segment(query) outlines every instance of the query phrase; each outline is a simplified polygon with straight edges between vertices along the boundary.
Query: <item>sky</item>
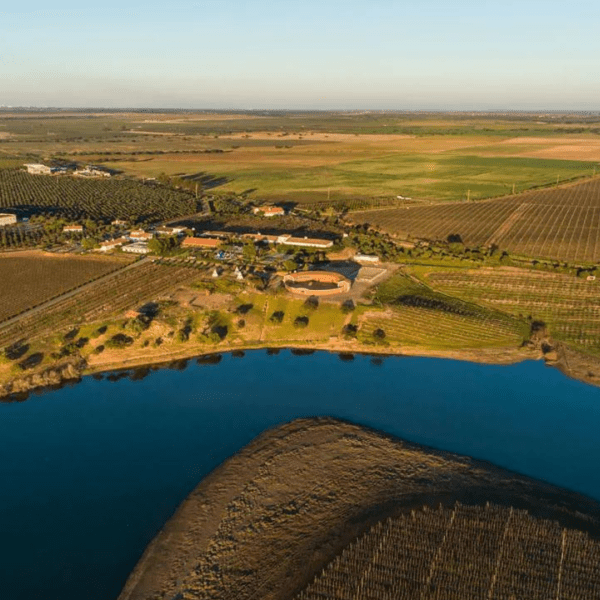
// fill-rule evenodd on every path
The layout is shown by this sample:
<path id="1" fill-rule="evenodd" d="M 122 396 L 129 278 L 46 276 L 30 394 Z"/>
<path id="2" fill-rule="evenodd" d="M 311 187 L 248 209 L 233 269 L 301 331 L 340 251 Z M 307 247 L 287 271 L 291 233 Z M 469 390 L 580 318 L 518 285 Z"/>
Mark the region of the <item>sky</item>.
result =
<path id="1" fill-rule="evenodd" d="M 600 4 L 597 0 L 547 1 L 423 0 L 202 0 L 198 1 L 108 0 L 98 3 L 31 0 L 25 3 L 7 3 L 0 7 L 0 106 L 120 107 L 246 109 L 515 110 L 600 110 L 600 35 Z"/>

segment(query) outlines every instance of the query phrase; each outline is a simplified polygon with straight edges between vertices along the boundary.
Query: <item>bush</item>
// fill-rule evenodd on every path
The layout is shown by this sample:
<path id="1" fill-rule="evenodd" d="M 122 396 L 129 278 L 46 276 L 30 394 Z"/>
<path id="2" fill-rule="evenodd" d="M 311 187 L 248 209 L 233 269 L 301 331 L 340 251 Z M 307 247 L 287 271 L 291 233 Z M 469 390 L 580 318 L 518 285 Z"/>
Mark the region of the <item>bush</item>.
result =
<path id="1" fill-rule="evenodd" d="M 133 344 L 134 342 L 133 338 L 122 333 L 118 333 L 111 337 L 106 343 L 106 347 L 113 349 L 122 349 Z"/>
<path id="2" fill-rule="evenodd" d="M 275 311 L 271 316 L 269 320 L 272 323 L 276 324 L 280 324 L 283 320 L 284 316 L 284 312 L 282 311 Z"/>
<path id="3" fill-rule="evenodd" d="M 385 339 L 386 335 L 384 330 L 380 328 L 378 328 L 373 331 L 373 337 L 378 341 L 382 341 Z"/>
<path id="4" fill-rule="evenodd" d="M 99 354 L 103 352 L 105 350 L 105 346 L 103 345 L 99 345 L 94 349 L 94 353 L 97 354 Z"/>
<path id="5" fill-rule="evenodd" d="M 304 307 L 310 310 L 315 310 L 318 308 L 319 304 L 319 300 L 317 296 L 311 295 L 306 299 L 304 303 Z"/>
<path id="6" fill-rule="evenodd" d="M 358 327 L 356 325 L 352 324 L 346 324 L 342 329 L 342 335 L 347 339 L 357 338 Z"/>
<path id="7" fill-rule="evenodd" d="M 140 334 L 150 327 L 150 319 L 143 315 L 139 315 L 135 318 L 130 320 L 127 324 L 127 329 L 135 334 Z"/>
<path id="8" fill-rule="evenodd" d="M 23 370 L 31 369 L 41 364 L 44 357 L 43 353 L 37 352 L 39 353 L 34 353 L 29 356 L 19 363 L 19 367 Z"/>
<path id="9" fill-rule="evenodd" d="M 5 358 L 12 361 L 17 360 L 23 357 L 29 350 L 29 345 L 22 342 L 17 342 L 7 347 L 4 351 Z"/>
<path id="10" fill-rule="evenodd" d="M 341 304 L 341 311 L 345 314 L 349 314 L 349 313 L 354 311 L 355 309 L 355 305 L 352 299 L 348 299 Z"/>
<path id="11" fill-rule="evenodd" d="M 309 318 L 306 316 L 298 316 L 294 321 L 294 327 L 299 328 L 304 328 L 308 326 L 309 322 Z"/>
<path id="12" fill-rule="evenodd" d="M 242 304 L 237 307 L 235 312 L 240 315 L 245 315 L 253 308 L 253 304 L 249 303 L 244 303 L 246 304 Z"/>
<path id="13" fill-rule="evenodd" d="M 188 332 L 184 329 L 179 329 L 176 334 L 175 336 L 175 340 L 179 342 L 185 342 L 189 340 L 189 336 Z"/>
<path id="14" fill-rule="evenodd" d="M 92 338 L 95 338 L 105 334 L 107 330 L 107 326 L 105 325 L 103 325 L 95 330 L 91 335 Z"/>

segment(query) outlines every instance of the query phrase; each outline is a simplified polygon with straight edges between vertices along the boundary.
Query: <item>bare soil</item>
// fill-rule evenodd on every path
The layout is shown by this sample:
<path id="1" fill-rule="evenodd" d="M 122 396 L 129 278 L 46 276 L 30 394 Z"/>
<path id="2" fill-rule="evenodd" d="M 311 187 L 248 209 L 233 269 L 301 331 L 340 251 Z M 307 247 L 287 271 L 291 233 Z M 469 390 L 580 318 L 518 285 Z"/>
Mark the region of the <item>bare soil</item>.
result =
<path id="1" fill-rule="evenodd" d="M 590 499 L 469 458 L 422 447 L 362 427 L 331 419 L 302 419 L 265 432 L 208 476 L 189 496 L 147 549 L 133 572 L 118 600 L 167 599 L 287 600 L 307 585 L 341 550 L 378 521 L 423 506 L 452 506 L 456 501 L 483 506 L 487 500 L 502 506 L 525 508 L 535 515 L 558 520 L 562 526 L 584 530 L 596 536 L 600 530 L 600 504 Z"/>

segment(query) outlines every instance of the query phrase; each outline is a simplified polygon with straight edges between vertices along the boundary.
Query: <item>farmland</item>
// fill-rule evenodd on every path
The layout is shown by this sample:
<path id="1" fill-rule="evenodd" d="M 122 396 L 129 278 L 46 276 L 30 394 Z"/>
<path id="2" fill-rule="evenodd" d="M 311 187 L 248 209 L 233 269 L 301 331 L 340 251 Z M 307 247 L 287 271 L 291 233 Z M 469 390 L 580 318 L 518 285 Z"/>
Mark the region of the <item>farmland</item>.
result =
<path id="1" fill-rule="evenodd" d="M 199 274 L 196 269 L 185 267 L 173 267 L 146 263 L 104 281 L 98 281 L 78 294 L 65 299 L 48 309 L 20 320 L 16 323 L 4 328 L 0 327 L 0 347 L 15 343 L 18 339 L 36 340 L 76 326 L 120 315 L 130 308 L 135 308 L 184 282 L 196 279 Z"/>
<path id="2" fill-rule="evenodd" d="M 455 297 L 442 295 L 413 279 L 398 273 L 378 287 L 376 299 L 385 307 L 378 311 L 368 307 L 358 318 L 358 339 L 364 343 L 378 343 L 408 345 L 419 345 L 432 348 L 450 349 L 503 346 L 518 346 L 527 336 L 527 328 L 523 320 L 505 314 L 493 308 L 487 309 L 477 304 L 466 302 Z M 377 331 L 384 333 L 378 341 Z"/>
<path id="3" fill-rule="evenodd" d="M 487 598 L 491 600 L 507 598 L 575 600 L 600 597 L 600 577 L 597 567 L 600 556 L 600 544 L 583 533 L 562 528 L 555 522 L 532 517 L 526 511 L 492 505 L 482 506 L 464 506 L 457 503 L 453 509 L 417 511 L 379 523 L 348 547 L 303 591 L 296 596 L 296 600 L 350 600 L 358 598 L 382 600 L 392 597 L 397 599 L 458 600 Z"/>
<path id="4" fill-rule="evenodd" d="M 99 180 L 89 180 L 61 177 L 36 176 L 14 169 L 0 169 L 0 209 L 8 207 L 27 210 L 35 209 L 52 213 L 74 220 L 87 218 L 104 219 L 160 220 L 172 218 L 196 212 L 197 202 L 191 194 L 173 190 L 155 184 L 121 179 Z"/>
<path id="5" fill-rule="evenodd" d="M 509 268 L 505 269 L 484 269 L 475 270 L 457 269 L 452 271 L 432 270 L 424 274 L 425 281 L 437 289 L 447 294 L 494 308 L 518 317 L 529 317 L 546 323 L 552 336 L 589 352 L 600 353 L 600 290 L 598 282 L 561 274 Z"/>
<path id="6" fill-rule="evenodd" d="M 38 252 L 16 252 L 0 255 L 0 279 L 3 291 L 0 295 L 0 322 L 8 318 L 65 292 L 117 269 L 128 262 L 105 257 L 80 257 L 51 255 Z"/>
<path id="7" fill-rule="evenodd" d="M 350 218 L 355 222 L 364 222 L 398 236 L 441 240 L 457 233 L 466 245 L 495 245 L 515 253 L 530 256 L 582 262 L 597 262 L 600 258 L 600 179 L 561 188 L 533 191 L 501 199 L 470 203 L 448 204 L 353 212 Z"/>
<path id="8" fill-rule="evenodd" d="M 229 194 L 247 193 L 252 197 L 308 203 L 327 200 L 348 201 L 400 195 L 436 201 L 464 199 L 468 192 L 472 199 L 496 196 L 538 185 L 592 175 L 600 159 L 600 142 L 597 122 L 582 115 L 493 115 L 394 113 L 255 113 L 225 114 L 206 112 L 142 113 L 117 113 L 111 114 L 12 114 L 0 115 L 0 123 L 8 135 L 0 141 L 0 153 L 27 157 L 32 155 L 105 164 L 133 176 L 156 177 L 162 173 L 202 177 L 210 189 Z"/>

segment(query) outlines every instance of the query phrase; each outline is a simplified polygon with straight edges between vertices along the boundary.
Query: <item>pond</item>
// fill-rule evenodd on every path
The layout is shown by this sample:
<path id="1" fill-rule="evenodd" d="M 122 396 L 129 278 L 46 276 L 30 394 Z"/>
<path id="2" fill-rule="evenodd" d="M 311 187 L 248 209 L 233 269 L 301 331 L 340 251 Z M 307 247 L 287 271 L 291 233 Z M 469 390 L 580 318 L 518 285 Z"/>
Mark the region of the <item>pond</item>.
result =
<path id="1" fill-rule="evenodd" d="M 5 600 L 38 600 L 42 598 L 69 600 L 114 600 L 146 545 L 189 492 L 210 471 L 265 429 L 301 416 L 333 416 L 359 423 L 423 444 L 472 456 L 600 499 L 600 390 L 569 378 L 537 361 L 508 366 L 492 366 L 440 359 L 338 355 L 319 351 L 311 354 L 287 351 L 276 352 L 254 351 L 191 361 L 165 368 L 85 378 L 80 384 L 30 397 L 27 401 L 0 404 L 0 596 Z"/>

